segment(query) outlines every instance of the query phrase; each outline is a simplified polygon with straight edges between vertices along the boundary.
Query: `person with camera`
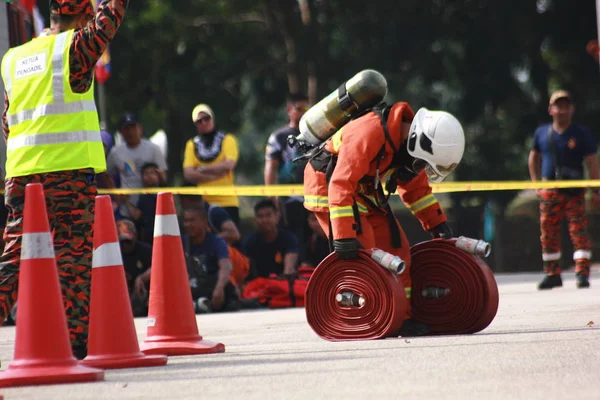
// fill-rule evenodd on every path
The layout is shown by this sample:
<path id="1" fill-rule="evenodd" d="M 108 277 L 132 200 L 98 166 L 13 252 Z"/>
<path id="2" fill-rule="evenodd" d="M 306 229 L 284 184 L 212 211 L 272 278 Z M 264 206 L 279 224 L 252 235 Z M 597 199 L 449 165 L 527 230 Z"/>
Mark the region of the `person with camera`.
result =
<path id="1" fill-rule="evenodd" d="M 551 94 L 548 111 L 554 122 L 538 127 L 534 135 L 528 162 L 531 181 L 550 180 L 584 180 L 584 163 L 587 168 L 590 179 L 600 179 L 597 156 L 597 145 L 589 130 L 582 126 L 571 123 L 575 109 L 570 92 L 560 90 Z M 591 243 L 587 230 L 588 221 L 585 211 L 585 188 L 567 188 L 563 189 L 538 189 L 540 200 L 540 221 L 542 254 L 545 276 L 538 286 L 539 291 L 562 286 L 560 262 L 561 257 L 560 236 L 560 221 L 566 216 L 569 226 L 570 237 L 574 248 L 573 258 L 575 263 L 576 281 L 577 288 L 586 288 L 590 286 L 589 280 L 591 252 Z M 594 205 L 600 205 L 600 189 L 594 187 L 592 197 Z"/>

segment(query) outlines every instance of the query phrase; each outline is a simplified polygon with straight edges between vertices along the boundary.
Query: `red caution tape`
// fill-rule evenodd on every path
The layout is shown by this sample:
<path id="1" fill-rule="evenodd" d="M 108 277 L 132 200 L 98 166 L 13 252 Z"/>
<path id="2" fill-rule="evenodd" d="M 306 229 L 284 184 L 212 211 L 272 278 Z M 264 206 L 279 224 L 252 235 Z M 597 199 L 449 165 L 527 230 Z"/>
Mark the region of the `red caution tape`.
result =
<path id="1" fill-rule="evenodd" d="M 367 251 L 361 250 L 356 260 L 339 260 L 333 252 L 320 263 L 313 273 L 307 287 L 305 298 L 305 305 L 307 320 L 312 329 L 322 338 L 331 341 L 366 340 L 384 338 L 396 334 L 404 321 L 408 305 L 402 284 L 393 274 L 373 261 Z M 342 293 L 353 293 L 354 305 L 344 305 L 339 303 Z"/>
<path id="2" fill-rule="evenodd" d="M 483 260 L 455 247 L 456 240 L 444 240 L 438 239 L 417 244 L 411 248 L 412 310 L 412 315 L 415 320 L 426 324 L 430 327 L 432 334 L 461 334 L 474 333 L 485 329 L 493 320 L 497 312 L 499 300 L 498 289 L 493 273 Z M 432 288 L 439 288 L 442 293 L 439 298 L 427 297 L 431 294 L 423 293 L 424 289 L 431 292 Z M 442 289 L 449 289 L 446 294 Z"/>

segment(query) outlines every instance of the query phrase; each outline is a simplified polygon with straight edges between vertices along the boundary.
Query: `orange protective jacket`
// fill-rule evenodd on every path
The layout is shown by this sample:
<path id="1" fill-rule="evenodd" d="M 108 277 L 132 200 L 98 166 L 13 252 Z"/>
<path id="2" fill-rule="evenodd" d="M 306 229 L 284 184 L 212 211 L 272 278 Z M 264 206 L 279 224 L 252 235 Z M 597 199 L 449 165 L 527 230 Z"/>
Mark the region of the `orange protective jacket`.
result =
<path id="1" fill-rule="evenodd" d="M 385 185 L 386 180 L 395 172 L 395 168 L 391 166 L 394 150 L 386 139 L 381 120 L 375 112 L 370 112 L 360 118 L 351 121 L 328 139 L 325 145 L 326 150 L 338 158 L 328 186 L 325 173 L 316 171 L 309 162 L 304 172 L 305 208 L 315 212 L 329 212 L 334 240 L 353 238 L 357 237 L 357 225 L 353 207 L 355 203 L 359 213 L 366 214 L 384 211 L 373 207 L 377 202 L 364 200 L 375 198 L 376 192 L 373 184 L 369 185 L 363 182 L 373 181 L 364 177 L 375 177 L 378 165 L 380 181 Z M 431 190 L 424 171 L 407 182 L 396 182 L 398 193 L 405 204 L 419 220 L 425 230 L 429 230 L 447 220 Z M 415 113 L 406 102 L 394 103 L 389 112 L 387 122 L 390 138 L 397 150 L 406 145 L 402 141 L 402 122 L 411 123 Z"/>

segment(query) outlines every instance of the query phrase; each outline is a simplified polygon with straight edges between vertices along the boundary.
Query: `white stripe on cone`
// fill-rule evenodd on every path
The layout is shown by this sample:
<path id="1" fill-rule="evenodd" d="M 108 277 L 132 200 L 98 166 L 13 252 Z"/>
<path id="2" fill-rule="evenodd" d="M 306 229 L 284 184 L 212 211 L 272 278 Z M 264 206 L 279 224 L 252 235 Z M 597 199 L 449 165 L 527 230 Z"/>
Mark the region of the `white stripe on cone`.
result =
<path id="1" fill-rule="evenodd" d="M 123 263 L 119 243 L 114 242 L 112 243 L 106 243 L 101 245 L 97 248 L 93 250 L 92 268 L 106 267 L 113 266 L 119 266 L 123 265 Z"/>
<path id="2" fill-rule="evenodd" d="M 42 232 L 40 233 L 23 233 L 21 253 L 21 260 L 40 259 L 54 259 L 55 257 L 52 237 L 49 232 Z"/>
<path id="3" fill-rule="evenodd" d="M 154 232 L 153 237 L 167 236 L 180 236 L 179 226 L 176 214 L 170 214 L 168 215 L 156 215 L 155 220 Z"/>

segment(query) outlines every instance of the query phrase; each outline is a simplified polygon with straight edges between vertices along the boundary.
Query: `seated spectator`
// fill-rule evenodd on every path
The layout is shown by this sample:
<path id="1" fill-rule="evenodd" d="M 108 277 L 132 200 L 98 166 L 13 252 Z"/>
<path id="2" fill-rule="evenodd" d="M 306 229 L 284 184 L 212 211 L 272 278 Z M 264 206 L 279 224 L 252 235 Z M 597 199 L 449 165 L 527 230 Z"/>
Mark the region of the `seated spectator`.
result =
<path id="1" fill-rule="evenodd" d="M 207 214 L 208 225 L 211 232 L 226 241 L 230 259 L 232 266 L 231 281 L 241 293 L 243 290 L 244 283 L 250 269 L 250 264 L 248 259 L 237 247 L 241 236 L 237 227 L 228 213 L 221 207 L 203 201 L 202 196 L 195 195 L 189 196 L 182 196 L 182 204 L 187 205 L 184 209 L 194 207 L 203 207 Z"/>
<path id="2" fill-rule="evenodd" d="M 239 297 L 235 288 L 229 279 L 232 268 L 226 242 L 212 233 L 208 231 L 207 213 L 205 208 L 197 206 L 184 210 L 184 227 L 185 233 L 182 237 L 192 295 L 196 308 L 196 312 L 225 311 L 233 311 L 239 309 Z"/>
<path id="3" fill-rule="evenodd" d="M 317 267 L 322 260 L 330 254 L 329 242 L 324 231 L 318 222 L 314 213 L 310 212 L 308 216 L 308 224 L 312 232 L 308 240 L 304 243 L 301 254 L 300 261 L 300 267 Z"/>
<path id="4" fill-rule="evenodd" d="M 140 194 L 135 205 L 131 201 L 127 201 L 128 212 L 132 219 L 140 229 L 140 235 L 139 239 L 147 243 L 152 244 L 153 240 L 154 225 L 156 210 L 157 194 Z M 147 163 L 142 166 L 141 171 L 143 187 L 148 188 L 155 188 L 160 186 L 161 181 L 160 170 L 157 164 L 153 163 Z"/>
<path id="5" fill-rule="evenodd" d="M 152 250 L 151 246 L 138 240 L 135 225 L 130 220 L 119 220 L 117 224 L 118 235 L 123 262 L 124 269 L 131 301 L 134 317 L 147 316 L 148 308 L 148 293 L 151 270 L 152 254 Z"/>
<path id="6" fill-rule="evenodd" d="M 258 232 L 247 237 L 242 246 L 242 251 L 250 260 L 250 273 L 247 281 L 259 277 L 267 277 L 272 274 L 279 275 L 283 274 L 287 275 L 295 273 L 295 269 L 298 259 L 299 248 L 296 236 L 290 232 L 279 228 L 278 225 L 280 217 L 275 204 L 272 199 L 266 198 L 261 200 L 254 206 L 255 220 Z"/>

